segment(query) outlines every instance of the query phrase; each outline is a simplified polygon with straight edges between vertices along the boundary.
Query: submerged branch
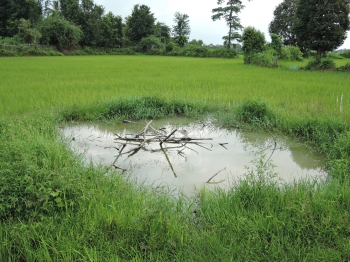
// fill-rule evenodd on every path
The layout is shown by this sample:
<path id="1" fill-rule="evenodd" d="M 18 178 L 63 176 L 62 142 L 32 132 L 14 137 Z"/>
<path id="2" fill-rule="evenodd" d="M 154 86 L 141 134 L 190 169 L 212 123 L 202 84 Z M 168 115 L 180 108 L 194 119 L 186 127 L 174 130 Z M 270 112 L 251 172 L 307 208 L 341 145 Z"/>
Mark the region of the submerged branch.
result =
<path id="1" fill-rule="evenodd" d="M 225 168 L 219 171 L 211 177 L 209 179 L 206 183 L 208 183 L 216 176 L 221 172 L 225 170 L 226 170 L 226 166 Z M 222 182 L 222 181 L 221 180 L 221 182 Z"/>

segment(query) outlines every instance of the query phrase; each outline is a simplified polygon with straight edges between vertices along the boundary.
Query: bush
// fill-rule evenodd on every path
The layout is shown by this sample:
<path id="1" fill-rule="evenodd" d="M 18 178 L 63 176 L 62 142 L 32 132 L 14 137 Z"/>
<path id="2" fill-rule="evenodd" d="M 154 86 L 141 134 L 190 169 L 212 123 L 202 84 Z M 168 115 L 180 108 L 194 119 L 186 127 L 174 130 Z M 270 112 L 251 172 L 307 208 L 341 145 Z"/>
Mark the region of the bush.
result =
<path id="1" fill-rule="evenodd" d="M 191 57 L 208 57 L 209 55 L 209 49 L 206 47 L 195 45 L 187 45 L 185 49 L 187 50 L 186 55 L 186 56 Z"/>
<path id="2" fill-rule="evenodd" d="M 249 64 L 253 55 L 262 52 L 265 50 L 265 44 L 266 42 L 264 34 L 260 31 L 256 29 L 253 27 L 249 27 L 245 28 L 242 36 L 243 44 L 242 49 L 245 57 L 244 62 L 247 64 Z"/>
<path id="3" fill-rule="evenodd" d="M 52 15 L 43 20 L 40 24 L 39 28 L 42 34 L 41 43 L 45 45 L 54 45 L 59 50 L 67 49 L 70 50 L 76 48 L 81 38 L 83 33 L 79 27 L 64 19 L 58 15 Z"/>
<path id="4" fill-rule="evenodd" d="M 347 63 L 346 65 L 338 67 L 337 70 L 338 71 L 346 72 L 350 72 L 350 63 Z"/>
<path id="5" fill-rule="evenodd" d="M 340 53 L 340 57 L 341 56 L 345 58 L 350 58 L 350 49 L 349 51 L 345 51 L 347 52 Z"/>
<path id="6" fill-rule="evenodd" d="M 336 59 L 342 59 L 344 58 L 340 55 L 336 53 L 332 52 L 328 52 L 326 55 L 327 58 Z"/>
<path id="7" fill-rule="evenodd" d="M 16 56 L 16 53 L 15 52 L 11 50 L 1 49 L 1 46 L 0 49 L 0 57 L 3 57 Z"/>
<path id="8" fill-rule="evenodd" d="M 303 54 L 300 50 L 299 47 L 293 46 L 282 47 L 281 53 L 279 58 L 283 60 L 298 61 L 302 61 L 303 59 Z"/>
<path id="9" fill-rule="evenodd" d="M 145 52 L 149 52 L 153 51 L 158 50 L 163 46 L 163 44 L 160 39 L 152 35 L 144 38 L 143 37 L 140 43 L 140 51 Z"/>
<path id="10" fill-rule="evenodd" d="M 20 45 L 25 44 L 24 39 L 20 37 L 17 35 L 13 36 L 15 37 L 7 37 L 0 39 L 0 44 L 15 45 Z"/>
<path id="11" fill-rule="evenodd" d="M 306 65 L 304 69 L 307 70 L 332 70 L 336 69 L 336 65 L 333 59 L 329 58 L 321 58 L 323 59 L 318 59 L 312 60 Z"/>
<path id="12" fill-rule="evenodd" d="M 176 48 L 176 44 L 172 42 L 170 42 L 166 45 L 165 50 L 167 52 L 171 52 Z"/>
<path id="13" fill-rule="evenodd" d="M 217 48 L 219 49 L 210 50 L 210 53 L 211 57 L 222 58 L 227 58 L 229 59 L 237 57 L 237 53 L 236 50 L 232 49 L 222 48 Z"/>
<path id="14" fill-rule="evenodd" d="M 275 67 L 276 52 L 273 49 L 269 48 L 263 52 L 255 53 L 245 54 L 244 59 L 244 63 L 247 64 L 252 64 L 265 67 Z"/>

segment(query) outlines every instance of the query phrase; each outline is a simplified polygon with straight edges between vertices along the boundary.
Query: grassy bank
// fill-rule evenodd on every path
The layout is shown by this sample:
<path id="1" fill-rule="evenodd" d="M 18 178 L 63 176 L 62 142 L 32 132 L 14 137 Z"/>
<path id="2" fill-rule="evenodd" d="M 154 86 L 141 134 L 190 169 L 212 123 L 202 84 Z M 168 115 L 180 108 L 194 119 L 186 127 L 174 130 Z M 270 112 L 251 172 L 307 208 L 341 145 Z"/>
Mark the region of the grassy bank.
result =
<path id="1" fill-rule="evenodd" d="M 48 62 L 43 58 L 13 58 L 0 65 L 1 83 L 2 115 L 0 119 L 0 261 L 249 261 L 345 261 L 350 259 L 349 192 L 350 154 L 348 102 L 349 91 L 343 85 L 349 81 L 347 74 L 311 72 L 294 72 L 242 66 L 240 61 L 231 60 L 171 58 L 155 57 L 87 57 L 75 58 L 58 57 Z M 281 186 L 275 184 L 271 167 L 264 165 L 263 156 L 256 160 L 255 169 L 247 171 L 245 180 L 232 185 L 232 189 L 227 192 L 219 191 L 213 192 L 201 191 L 197 199 L 171 199 L 166 193 L 138 187 L 115 172 L 107 176 L 105 167 L 84 166 L 81 159 L 67 150 L 56 127 L 64 120 L 117 121 L 126 117 L 133 119 L 149 118 L 180 114 L 197 117 L 207 113 L 213 114 L 222 125 L 242 125 L 282 133 L 307 141 L 327 158 L 327 167 L 332 179 L 321 183 L 300 181 L 290 185 Z M 24 76 L 18 81 L 10 81 L 10 76 Z M 340 109 L 340 97 L 343 93 L 342 111 Z M 80 63 L 84 70 L 78 69 Z"/>

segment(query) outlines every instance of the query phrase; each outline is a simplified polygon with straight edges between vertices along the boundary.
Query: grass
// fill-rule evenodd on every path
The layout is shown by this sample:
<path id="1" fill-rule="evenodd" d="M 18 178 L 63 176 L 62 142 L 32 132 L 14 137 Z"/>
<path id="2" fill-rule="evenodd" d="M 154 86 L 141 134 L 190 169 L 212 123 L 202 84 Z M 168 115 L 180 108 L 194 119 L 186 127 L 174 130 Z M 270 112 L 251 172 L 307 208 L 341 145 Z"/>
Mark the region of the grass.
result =
<path id="1" fill-rule="evenodd" d="M 346 83 L 350 83 L 347 73 L 293 71 L 244 66 L 242 60 L 206 59 L 155 57 L 101 57 L 43 57 L 1 58 L 0 73 L 0 261 L 7 261 L 345 261 L 350 260 L 350 234 L 349 217 L 350 185 L 349 92 Z M 183 114 L 196 117 L 207 113 L 215 114 L 218 121 L 228 126 L 237 124 L 286 134 L 309 142 L 314 149 L 325 154 L 330 180 L 320 183 L 313 181 L 298 181 L 290 185 L 279 186 L 270 178 L 275 176 L 271 167 L 265 164 L 264 155 L 257 159 L 253 170 L 247 170 L 245 179 L 233 184 L 231 190 L 210 192 L 202 189 L 197 198 L 172 199 L 164 192 L 140 187 L 116 173 L 107 173 L 104 167 L 84 166 L 82 160 L 66 148 L 56 127 L 65 120 L 118 121 L 125 117 L 136 119 L 159 117 L 175 114 Z M 342 96 L 342 109 L 339 102 Z"/>
<path id="2" fill-rule="evenodd" d="M 350 75 L 345 73 L 323 72 L 301 72 L 287 71 L 245 66 L 241 60 L 180 58 L 138 56 L 87 56 L 83 57 L 54 57 L 1 58 L 0 71 L 0 114 L 12 115 L 19 114 L 25 114 L 32 111 L 45 111 L 53 108 L 61 109 L 67 106 L 80 105 L 90 105 L 103 99 L 115 97 L 130 97 L 150 95 L 154 95 L 167 100 L 178 98 L 191 101 L 230 105 L 249 98 L 261 99 L 285 114 L 309 114 L 313 116 L 326 115 L 337 116 L 347 120 L 350 113 L 349 107 L 350 91 L 344 83 L 350 82 Z M 343 110 L 341 113 L 339 102 L 343 94 Z"/>

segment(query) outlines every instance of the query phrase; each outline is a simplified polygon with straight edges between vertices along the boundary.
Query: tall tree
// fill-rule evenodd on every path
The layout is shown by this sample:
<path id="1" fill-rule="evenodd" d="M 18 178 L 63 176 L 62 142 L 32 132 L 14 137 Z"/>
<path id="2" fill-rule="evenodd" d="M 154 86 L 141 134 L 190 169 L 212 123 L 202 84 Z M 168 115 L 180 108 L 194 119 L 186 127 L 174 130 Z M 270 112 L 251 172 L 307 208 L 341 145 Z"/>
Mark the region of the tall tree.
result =
<path id="1" fill-rule="evenodd" d="M 278 5 L 274 11 L 274 16 L 272 20 L 269 25 L 269 31 L 271 34 L 273 33 L 281 36 L 285 45 L 291 45 L 295 46 L 297 43 L 296 36 L 292 29 L 292 28 L 296 21 L 296 12 L 298 0 L 285 0 Z"/>
<path id="2" fill-rule="evenodd" d="M 266 40 L 264 34 L 260 31 L 251 26 L 245 28 L 242 37 L 243 43 L 242 50 L 244 54 L 244 63 L 246 64 L 250 64 L 251 62 L 252 57 L 257 53 L 263 52 L 265 48 Z"/>
<path id="3" fill-rule="evenodd" d="M 182 47 L 183 47 L 188 40 L 191 31 L 190 28 L 189 21 L 189 17 L 187 14 L 183 14 L 179 12 L 176 12 L 174 16 L 174 20 L 173 20 L 175 24 L 172 29 L 172 33 L 176 42 Z"/>
<path id="4" fill-rule="evenodd" d="M 116 47 L 120 47 L 122 43 L 123 33 L 123 29 L 122 18 L 119 16 L 114 16 L 113 13 L 109 12 L 104 16 L 102 18 L 102 38 L 100 42 L 99 41 L 99 46 L 107 47 L 111 48 Z"/>
<path id="5" fill-rule="evenodd" d="M 59 5 L 60 11 L 63 17 L 67 20 L 77 25 L 79 24 L 80 14 L 81 13 L 79 0 L 59 0 Z"/>
<path id="6" fill-rule="evenodd" d="M 212 9 L 212 13 L 214 13 L 215 14 L 211 16 L 213 21 L 224 19 L 229 29 L 228 35 L 223 37 L 223 38 L 228 49 L 231 48 L 232 39 L 233 40 L 238 39 L 242 36 L 238 32 L 242 30 L 243 26 L 240 24 L 240 20 L 238 16 L 238 14 L 244 7 L 241 0 L 218 0 L 217 3 L 219 7 Z"/>
<path id="7" fill-rule="evenodd" d="M 295 24 L 293 30 L 297 37 L 297 42 L 304 46 L 313 50 L 317 51 L 317 57 L 320 59 L 322 55 L 325 51 L 331 51 L 342 45 L 346 37 L 346 32 L 349 28 L 350 23 L 349 18 L 349 0 L 304 0 L 298 2 L 296 14 L 297 19 Z"/>
<path id="8" fill-rule="evenodd" d="M 78 24 L 81 28 L 83 33 L 81 44 L 84 46 L 97 46 L 101 39 L 102 35 L 102 18 L 104 11 L 103 5 L 96 5 L 93 0 L 81 0 L 80 7 L 81 10 Z"/>
<path id="9" fill-rule="evenodd" d="M 170 28 L 170 27 L 166 25 L 167 24 L 161 22 L 157 22 L 154 28 L 154 35 L 160 39 L 161 41 L 162 42 L 166 44 L 168 41 L 169 43 L 171 29 Z"/>
<path id="10" fill-rule="evenodd" d="M 154 15 L 151 11 L 149 6 L 144 5 L 140 5 L 136 4 L 138 5 L 134 5 L 132 13 L 127 19 L 126 26 L 126 35 L 131 41 L 135 43 L 139 43 L 141 40 L 143 38 L 153 34 L 154 30 L 154 26 L 155 20 Z"/>
<path id="11" fill-rule="evenodd" d="M 18 28 L 19 22 L 21 18 L 27 20 L 29 20 L 31 24 L 35 25 L 40 20 L 42 13 L 42 7 L 40 1 L 34 0 L 0 0 L 0 36 L 5 37 L 11 37 L 18 33 Z"/>

